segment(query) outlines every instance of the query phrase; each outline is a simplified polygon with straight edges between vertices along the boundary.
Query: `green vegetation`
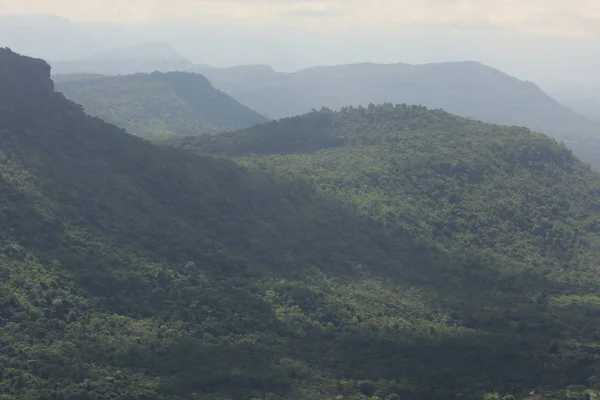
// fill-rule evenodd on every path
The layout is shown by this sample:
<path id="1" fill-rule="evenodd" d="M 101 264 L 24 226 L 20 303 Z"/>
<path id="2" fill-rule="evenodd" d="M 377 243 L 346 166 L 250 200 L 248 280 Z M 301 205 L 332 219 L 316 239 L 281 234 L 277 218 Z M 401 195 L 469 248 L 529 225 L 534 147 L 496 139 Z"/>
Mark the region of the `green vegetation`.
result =
<path id="1" fill-rule="evenodd" d="M 548 137 L 524 129 L 488 125 L 421 107 L 383 105 L 364 108 L 346 108 L 337 113 L 326 109 L 233 133 L 175 140 L 170 143 L 202 153 L 239 157 L 249 167 L 279 174 L 282 179 L 305 180 L 323 196 L 334 198 L 366 220 L 379 221 L 393 248 L 406 244 L 412 251 L 402 250 L 411 267 L 403 266 L 401 282 L 423 291 L 430 317 L 400 311 L 395 314 L 384 301 L 374 329 L 381 335 L 382 326 L 429 323 L 430 332 L 418 332 L 418 350 L 406 350 L 406 342 L 392 334 L 386 347 L 390 354 L 413 355 L 418 358 L 411 364 L 419 376 L 431 376 L 431 382 L 442 382 L 464 393 L 483 388 L 537 387 L 551 385 L 554 389 L 579 382 L 597 374 L 596 367 L 599 326 L 593 320 L 596 312 L 600 242 L 598 235 L 600 177 L 572 156 L 571 152 Z M 357 356 L 374 360 L 373 347 Z M 372 297 L 389 298 L 373 290 Z M 494 384 L 483 384 L 485 374 Z M 379 370 L 379 377 L 389 376 Z M 401 322 L 391 315 L 401 316 Z"/>
<path id="2" fill-rule="evenodd" d="M 69 98 L 83 105 L 87 112 L 126 129 L 130 133 L 149 138 L 182 135 L 213 133 L 218 131 L 240 129 L 265 121 L 266 118 L 247 108 L 225 94 L 213 88 L 203 76 L 190 73 L 177 72 L 163 73 L 156 72 L 151 74 L 141 74 L 113 77 L 105 77 L 89 74 L 80 74 L 60 77 L 57 83 L 57 90 L 62 92 Z"/>
<path id="3" fill-rule="evenodd" d="M 312 108 L 328 107 L 336 110 L 346 106 L 365 106 L 370 103 L 419 104 L 432 108 L 440 108 L 455 114 L 497 124 L 523 126 L 549 135 L 564 142 L 584 161 L 600 170 L 600 125 L 579 115 L 556 101 L 531 82 L 524 82 L 484 65 L 474 62 L 458 62 L 417 65 L 401 64 L 378 64 L 368 63 L 310 68 L 293 73 L 280 73 L 264 68 L 260 70 L 253 66 L 224 69 L 202 69 L 202 73 L 217 87 L 253 109 L 271 118 L 288 117 L 308 112 Z"/>
<path id="4" fill-rule="evenodd" d="M 598 395 L 598 269 L 600 213 L 600 177 L 549 138 L 521 129 L 486 125 L 419 107 L 381 106 L 332 112 L 324 110 L 231 134 L 186 138 L 183 144 L 199 151 L 243 157 L 236 161 L 153 144 L 84 113 L 82 108 L 53 92 L 47 64 L 0 49 L 0 277 L 0 394 L 8 399 L 326 399 L 510 399 L 539 388 L 540 394 L 575 400 Z"/>

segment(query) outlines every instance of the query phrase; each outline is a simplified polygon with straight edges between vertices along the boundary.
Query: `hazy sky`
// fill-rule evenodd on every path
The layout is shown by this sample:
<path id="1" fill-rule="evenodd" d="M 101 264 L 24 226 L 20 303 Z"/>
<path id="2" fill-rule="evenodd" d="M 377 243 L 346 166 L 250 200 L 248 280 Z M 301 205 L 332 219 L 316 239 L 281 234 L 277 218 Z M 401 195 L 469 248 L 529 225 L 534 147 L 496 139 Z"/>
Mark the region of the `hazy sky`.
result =
<path id="1" fill-rule="evenodd" d="M 167 41 L 194 62 L 222 66 L 254 63 L 269 64 L 280 70 L 292 70 L 309 66 L 369 61 L 390 63 L 397 62 L 417 63 L 467 60 L 476 60 L 503 70 L 522 79 L 531 80 L 545 87 L 576 87 L 598 92 L 600 84 L 600 0 L 207 0 L 0 0 L 0 14 L 50 14 L 70 18 L 70 26 L 64 21 L 31 20 L 27 26 L 10 18 L 0 19 L 0 45 L 11 45 L 18 51 L 52 60 L 75 58 L 109 47 L 141 41 Z"/>
<path id="2" fill-rule="evenodd" d="M 600 34 L 600 1 L 596 0 L 217 0 L 4 0 L 0 0 L 0 14 L 29 13 L 58 14 L 74 20 L 133 22 L 183 18 L 212 17 L 249 23 L 283 24 L 324 29 L 349 28 L 393 28 L 401 26 L 435 23 L 469 27 L 498 28 L 526 33 L 576 36 Z"/>

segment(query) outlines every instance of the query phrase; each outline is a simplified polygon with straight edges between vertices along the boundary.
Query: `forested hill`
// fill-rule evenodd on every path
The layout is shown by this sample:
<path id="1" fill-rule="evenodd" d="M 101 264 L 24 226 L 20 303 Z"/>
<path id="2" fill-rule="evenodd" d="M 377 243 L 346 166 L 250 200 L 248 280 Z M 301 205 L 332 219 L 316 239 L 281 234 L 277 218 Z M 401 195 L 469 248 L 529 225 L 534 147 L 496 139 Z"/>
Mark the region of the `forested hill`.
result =
<path id="1" fill-rule="evenodd" d="M 409 376 L 397 382 L 393 376 L 377 384 L 378 375 L 355 369 L 352 349 L 367 336 L 380 301 L 373 299 L 361 321 L 355 321 L 355 301 L 363 294 L 391 295 L 400 289 L 379 283 L 372 275 L 398 266 L 403 254 L 383 247 L 388 240 L 376 222 L 363 220 L 330 199 L 316 195 L 308 185 L 249 170 L 230 161 L 199 157 L 176 149 L 158 147 L 84 113 L 78 106 L 52 91 L 49 66 L 42 61 L 24 58 L 8 50 L 0 50 L 0 189 L 0 393 L 14 399 L 124 398 L 131 399 L 298 399 L 332 397 L 344 394 L 360 399 L 376 392 L 383 396 L 412 391 Z M 349 324 L 342 331 L 341 320 Z"/>
<path id="2" fill-rule="evenodd" d="M 319 148 L 288 146 L 283 156 L 272 155 L 241 161 L 199 156 L 186 151 L 154 145 L 84 113 L 81 108 L 53 91 L 48 64 L 2 49 L 0 59 L 0 394 L 15 399 L 280 399 L 478 399 L 519 398 L 531 390 L 565 399 L 597 394 L 597 276 L 600 179 L 560 145 L 524 130 L 489 126 L 417 107 L 377 107 L 333 113 L 326 111 L 267 125 L 271 136 L 299 123 L 342 140 Z"/>
<path id="3" fill-rule="evenodd" d="M 232 133 L 176 140 L 172 144 L 197 152 L 238 157 L 246 164 L 287 178 L 307 180 L 321 195 L 332 197 L 364 218 L 379 222 L 386 233 L 397 244 L 417 241 L 427 248 L 420 253 L 426 260 L 434 253 L 442 257 L 430 264 L 411 253 L 411 264 L 416 267 L 410 284 L 424 285 L 433 289 L 433 304 L 440 301 L 449 312 L 444 324 L 450 336 L 478 332 L 468 351 L 453 339 L 444 343 L 429 360 L 429 372 L 455 377 L 455 384 L 461 386 L 475 370 L 500 373 L 506 381 L 521 387 L 528 378 L 539 388 L 557 388 L 576 381 L 597 385 L 596 350 L 600 326 L 595 319 L 598 298 L 599 209 L 600 180 L 598 175 L 576 159 L 569 150 L 549 137 L 521 128 L 489 125 L 423 107 L 386 105 L 345 109 L 338 113 L 325 109 Z M 484 341 L 498 351 L 490 364 L 476 366 L 470 355 L 486 353 Z M 389 346 L 388 351 L 406 355 L 408 350 Z M 444 354 L 450 348 L 459 352 L 448 360 Z M 437 316 L 431 332 L 440 333 Z M 539 362 L 545 365 L 541 370 L 534 366 Z M 566 394 L 554 393 L 549 397 L 560 397 Z"/>
<path id="4" fill-rule="evenodd" d="M 180 72 L 138 74 L 114 77 L 106 77 L 94 75 L 74 75 L 71 80 L 60 76 L 56 89 L 64 94 L 69 98 L 83 105 L 88 113 L 125 128 L 128 132 L 141 136 L 151 138 L 178 135 L 200 134 L 245 128 L 258 123 L 265 122 L 266 118 L 249 109 L 224 93 L 217 90 L 202 76 L 197 74 Z"/>
<path id="5" fill-rule="evenodd" d="M 217 87 L 245 104 L 270 118 L 278 118 L 292 116 L 307 112 L 311 109 L 325 107 L 336 109 L 346 106 L 365 106 L 371 103 L 418 104 L 433 108 L 441 108 L 452 113 L 492 123 L 523 126 L 549 135 L 563 141 L 585 161 L 600 169 L 600 125 L 580 115 L 556 101 L 531 82 L 522 81 L 493 68 L 476 62 L 449 62 L 416 65 L 364 63 L 310 68 L 291 73 L 281 73 L 265 68 L 258 74 L 255 66 L 218 69 L 202 69 L 202 73 Z"/>

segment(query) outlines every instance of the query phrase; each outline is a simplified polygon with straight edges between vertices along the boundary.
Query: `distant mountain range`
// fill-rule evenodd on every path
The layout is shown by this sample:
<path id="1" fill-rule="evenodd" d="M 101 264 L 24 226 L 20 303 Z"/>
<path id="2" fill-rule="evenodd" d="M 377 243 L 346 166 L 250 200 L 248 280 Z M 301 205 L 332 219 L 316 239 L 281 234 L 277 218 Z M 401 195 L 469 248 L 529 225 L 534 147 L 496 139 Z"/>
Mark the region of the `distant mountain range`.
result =
<path id="1" fill-rule="evenodd" d="M 324 106 L 336 109 L 344 106 L 386 102 L 397 103 L 420 104 L 432 108 L 441 108 L 453 113 L 503 125 L 519 125 L 549 134 L 558 139 L 568 141 L 572 147 L 585 146 L 585 140 L 600 139 L 600 125 L 580 115 L 556 101 L 531 82 L 522 81 L 489 67 L 476 62 L 460 62 L 417 65 L 401 64 L 374 64 L 370 63 L 311 68 L 292 73 L 277 73 L 267 66 L 251 66 L 244 68 L 215 69 L 207 68 L 199 70 L 217 87 L 225 91 L 245 104 L 270 117 L 283 117 L 303 113 L 314 107 Z"/>
<path id="2" fill-rule="evenodd" d="M 90 72 L 107 75 L 112 75 L 142 73 L 148 73 L 156 71 L 166 72 L 177 71 L 193 71 L 196 67 L 193 63 L 184 57 L 167 43 L 155 42 L 147 42 L 103 51 L 87 57 L 74 60 L 60 61 L 52 61 L 53 73 L 66 74 Z"/>
<path id="3" fill-rule="evenodd" d="M 315 108 L 325 107 L 339 109 L 344 106 L 367 105 L 371 103 L 417 104 L 492 123 L 523 126 L 549 135 L 565 142 L 581 159 L 600 169 L 600 123 L 580 115 L 552 98 L 533 83 L 515 78 L 495 69 L 473 61 L 416 65 L 404 64 L 382 64 L 366 63 L 310 68 L 291 73 L 278 72 L 268 65 L 250 65 L 227 68 L 216 68 L 206 65 L 195 65 L 169 46 L 155 43 L 119 49 L 70 63 L 54 63 L 55 73 L 86 73 L 117 74 L 121 73 L 180 70 L 201 73 L 216 87 L 257 112 L 273 119 L 301 114 Z M 57 76 L 58 81 L 65 78 Z"/>
<path id="4" fill-rule="evenodd" d="M 64 93 L 68 98 L 82 104 L 88 113 L 115 124 L 136 135 L 150 138 L 179 135 L 193 135 L 245 128 L 267 120 L 264 116 L 256 113 L 224 93 L 214 88 L 205 77 L 194 73 L 178 72 L 163 73 L 155 72 L 151 74 L 139 74 L 109 77 L 91 74 L 69 75 L 57 80 L 57 90 Z"/>

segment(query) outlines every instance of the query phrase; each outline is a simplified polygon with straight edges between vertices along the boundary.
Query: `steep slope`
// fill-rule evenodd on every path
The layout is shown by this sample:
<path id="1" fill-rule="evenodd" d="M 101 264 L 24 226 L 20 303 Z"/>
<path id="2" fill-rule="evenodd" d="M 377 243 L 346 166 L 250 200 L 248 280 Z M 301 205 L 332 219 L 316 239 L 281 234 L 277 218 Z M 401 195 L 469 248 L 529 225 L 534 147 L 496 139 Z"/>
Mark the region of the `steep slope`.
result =
<path id="1" fill-rule="evenodd" d="M 498 124 L 524 126 L 550 135 L 565 142 L 585 161 L 600 169 L 600 125 L 579 115 L 554 100 L 530 82 L 524 82 L 476 62 L 460 62 L 417 65 L 401 64 L 380 65 L 370 63 L 311 68 L 290 74 L 279 73 L 263 74 L 261 78 L 255 78 L 240 82 L 240 78 L 245 76 L 242 70 L 204 70 L 205 75 L 214 85 L 260 113 L 275 118 L 297 115 L 322 106 L 335 109 L 345 106 L 365 106 L 370 103 L 419 104 L 432 108 L 441 108 L 452 113 Z"/>
<path id="2" fill-rule="evenodd" d="M 267 120 L 266 118 L 247 108 L 227 95 L 213 88 L 209 82 L 201 75 L 180 72 L 162 73 L 155 72 L 151 74 L 139 74 L 115 77 L 100 77 L 93 75 L 74 75 L 70 80 L 64 79 L 57 83 L 57 90 L 62 92 L 69 98 L 83 105 L 87 112 L 124 128 L 131 133 L 150 138 L 161 136 L 199 134 L 244 128 Z"/>
<path id="3" fill-rule="evenodd" d="M 331 290 L 346 290 L 361 283 L 376 259 L 378 268 L 393 267 L 401 261 L 384 260 L 388 253 L 374 241 L 382 236 L 377 223 L 360 220 L 306 186 L 242 168 L 229 161 L 200 158 L 181 151 L 156 147 L 100 120 L 85 115 L 79 107 L 53 92 L 47 64 L 0 50 L 0 167 L 1 175 L 0 206 L 0 277 L 0 387 L 3 395 L 20 399 L 75 398 L 185 399 L 196 398 L 303 398 L 336 393 L 337 378 L 322 365 L 312 365 L 311 358 L 334 337 L 333 306 L 340 297 Z M 360 393 L 357 377 L 351 377 L 348 393 Z M 310 309 L 313 317 L 307 321 L 298 308 Z M 377 283 L 366 278 L 363 290 Z M 355 265 L 365 265 L 362 273 Z"/>
<path id="4" fill-rule="evenodd" d="M 597 244 L 599 178 L 559 145 L 524 130 L 494 127 L 419 108 L 378 107 L 335 114 L 327 111 L 247 130 L 239 142 L 256 137 L 280 138 L 281 151 L 251 149 L 266 156 L 245 164 L 154 145 L 84 113 L 80 107 L 54 92 L 47 64 L 0 49 L 0 373 L 0 391 L 5 397 L 23 399 L 253 399 L 399 399 L 481 399 L 486 391 L 521 393 L 538 386 L 580 384 L 596 373 Z M 301 140 L 290 147 L 287 138 L 320 132 L 327 151 L 318 151 Z M 207 142 L 217 150 L 238 138 L 226 135 Z M 588 388 L 571 388 L 564 398 L 592 390 L 598 378 L 591 378 Z M 287 170 L 301 179 L 289 179 Z M 268 156 L 283 151 L 289 156 Z"/>

